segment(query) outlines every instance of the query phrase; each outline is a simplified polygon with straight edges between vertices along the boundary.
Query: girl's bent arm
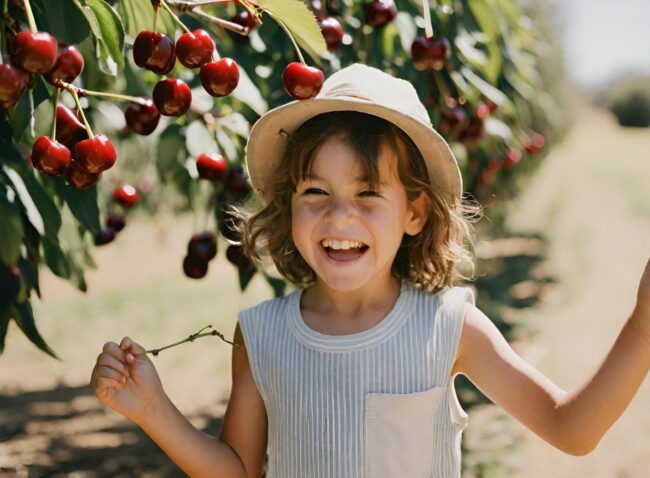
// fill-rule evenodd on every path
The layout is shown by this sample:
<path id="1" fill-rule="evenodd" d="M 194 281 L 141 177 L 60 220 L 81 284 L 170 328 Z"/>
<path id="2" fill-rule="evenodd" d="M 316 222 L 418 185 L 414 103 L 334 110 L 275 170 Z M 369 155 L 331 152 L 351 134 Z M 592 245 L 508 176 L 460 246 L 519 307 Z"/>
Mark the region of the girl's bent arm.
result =
<path id="1" fill-rule="evenodd" d="M 596 372 L 581 385 L 568 392 L 564 391 L 515 353 L 492 322 L 478 308 L 466 303 L 465 318 L 457 359 L 453 373 L 463 373 L 496 404 L 552 445 L 572 455 L 583 455 L 592 451 L 606 432 L 621 415 L 635 394 L 650 369 L 650 343 L 637 324 L 641 323 L 636 310 L 626 323 L 610 351 Z"/>
<path id="2" fill-rule="evenodd" d="M 233 347 L 232 360 L 232 390 L 220 436 L 216 438 L 196 429 L 165 396 L 161 403 L 154 406 L 139 425 L 184 472 L 191 477 L 248 478 L 260 478 L 266 449 L 267 427 L 265 407 L 252 377 L 241 331 L 238 324 L 233 339 L 242 347 Z"/>
<path id="3" fill-rule="evenodd" d="M 168 456 L 175 463 L 189 476 L 193 478 L 204 477 L 220 477 L 245 478 L 246 474 L 244 466 L 237 454 L 225 443 L 195 428 L 165 395 L 163 400 L 150 408 L 149 412 L 138 424 L 158 445 Z"/>

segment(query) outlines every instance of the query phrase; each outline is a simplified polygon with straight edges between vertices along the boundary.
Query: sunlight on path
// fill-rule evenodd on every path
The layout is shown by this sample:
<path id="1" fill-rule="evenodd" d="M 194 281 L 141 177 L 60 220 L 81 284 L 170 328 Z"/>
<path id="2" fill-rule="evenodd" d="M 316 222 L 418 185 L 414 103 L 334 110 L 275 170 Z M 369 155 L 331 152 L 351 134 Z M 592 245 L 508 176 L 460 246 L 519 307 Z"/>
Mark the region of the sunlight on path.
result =
<path id="1" fill-rule="evenodd" d="M 533 314 L 530 325 L 540 330 L 528 344 L 517 344 L 514 349 L 563 389 L 569 390 L 577 386 L 594 372 L 610 348 L 633 306 L 641 272 L 650 253 L 650 196 L 647 192 L 647 183 L 650 176 L 650 128 L 622 130 L 604 113 L 585 108 L 576 115 L 576 125 L 565 142 L 556 149 L 514 209 L 511 224 L 514 229 L 541 230 L 551 237 L 550 271 L 560 276 L 557 291 L 548 298 L 547 303 Z M 603 439 L 595 451 L 584 457 L 573 457 L 553 448 L 517 422 L 512 428 L 523 437 L 523 444 L 515 457 L 521 470 L 513 476 L 531 478 L 554 477 L 646 478 L 650 465 L 650 380 L 646 380 L 624 414 Z"/>

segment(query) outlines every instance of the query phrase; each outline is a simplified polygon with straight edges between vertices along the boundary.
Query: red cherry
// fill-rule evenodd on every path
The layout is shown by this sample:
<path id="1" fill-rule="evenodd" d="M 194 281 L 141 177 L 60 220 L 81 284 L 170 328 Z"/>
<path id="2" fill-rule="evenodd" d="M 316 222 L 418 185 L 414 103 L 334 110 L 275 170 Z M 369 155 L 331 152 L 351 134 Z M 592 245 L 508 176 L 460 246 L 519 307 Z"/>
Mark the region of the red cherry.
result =
<path id="1" fill-rule="evenodd" d="M 12 301 L 16 298 L 20 291 L 20 269 L 16 266 L 8 267 L 0 263 L 0 303 Z"/>
<path id="2" fill-rule="evenodd" d="M 222 97 L 230 94 L 237 87 L 240 75 L 238 66 L 235 61 L 229 58 L 222 58 L 216 61 L 204 64 L 201 68 L 199 74 L 201 82 L 205 90 L 211 95 L 217 97 Z"/>
<path id="3" fill-rule="evenodd" d="M 197 279 L 204 278 L 208 271 L 208 262 L 198 259 L 188 255 L 184 258 L 183 265 L 183 269 L 186 276 L 190 278 Z"/>
<path id="4" fill-rule="evenodd" d="M 411 54 L 415 68 L 422 71 L 427 70 L 440 70 L 444 68 L 446 61 L 450 54 L 450 46 L 448 41 L 445 37 L 431 38 L 424 36 L 420 36 L 411 44 Z"/>
<path id="5" fill-rule="evenodd" d="M 210 61 L 214 52 L 214 43 L 208 32 L 202 29 L 197 29 L 191 32 L 181 35 L 176 42 L 176 57 L 183 65 L 189 68 L 197 68 Z"/>
<path id="6" fill-rule="evenodd" d="M 245 172 L 240 168 L 236 168 L 228 171 L 224 181 L 226 189 L 226 194 L 229 199 L 236 200 L 244 198 L 250 193 L 252 189 L 248 181 L 248 178 Z"/>
<path id="7" fill-rule="evenodd" d="M 174 78 L 168 78 L 158 82 L 155 86 L 153 92 L 153 100 L 156 107 L 161 114 L 168 116 L 181 116 L 189 109 L 192 99 L 191 91 L 188 85 L 181 80 Z"/>
<path id="8" fill-rule="evenodd" d="M 244 254 L 243 247 L 235 245 L 230 245 L 226 251 L 226 256 L 229 262 L 230 262 L 242 270 L 248 270 L 253 268 L 253 264 L 251 260 Z"/>
<path id="9" fill-rule="evenodd" d="M 99 134 L 92 138 L 81 141 L 75 146 L 75 158 L 86 171 L 92 174 L 98 174 L 112 167 L 116 161 L 117 157 L 116 152 L 109 138 L 103 134 Z"/>
<path id="10" fill-rule="evenodd" d="M 8 61 L 0 65 L 0 108 L 8 109 L 14 106 L 30 82 L 30 75 L 23 70 L 13 65 Z"/>
<path id="11" fill-rule="evenodd" d="M 147 104 L 143 105 L 138 103 L 131 103 L 125 110 L 125 116 L 126 122 L 129 128 L 136 133 L 142 135 L 149 135 L 154 131 L 158 124 L 161 115 L 151 99 L 147 99 Z"/>
<path id="12" fill-rule="evenodd" d="M 207 262 L 213 259 L 217 253 L 217 245 L 215 233 L 208 231 L 202 231 L 204 232 L 197 233 L 192 236 L 187 247 L 187 253 L 191 258 L 200 260 L 204 262 Z"/>
<path id="13" fill-rule="evenodd" d="M 444 135 L 457 135 L 465 128 L 469 121 L 464 108 L 459 106 L 452 108 L 447 108 L 443 109 L 443 114 L 438 130 Z"/>
<path id="14" fill-rule="evenodd" d="M 520 150 L 514 148 L 510 148 L 507 152 L 504 158 L 503 165 L 506 168 L 511 168 L 521 160 L 522 154 Z"/>
<path id="15" fill-rule="evenodd" d="M 237 24 L 241 26 L 249 29 L 245 36 L 251 33 L 249 32 L 258 26 L 259 21 L 246 10 L 242 10 L 230 19 L 230 21 Z M 245 38 L 241 35 L 237 35 L 241 38 Z"/>
<path id="16" fill-rule="evenodd" d="M 327 44 L 328 51 L 332 52 L 337 51 L 340 47 L 344 34 L 343 28 L 338 20 L 332 17 L 329 17 L 322 20 L 319 24 L 322 34 Z"/>
<path id="17" fill-rule="evenodd" d="M 525 146 L 526 151 L 531 154 L 535 154 L 539 152 L 543 147 L 545 143 L 545 138 L 542 134 L 538 133 L 533 133 L 526 143 Z"/>
<path id="18" fill-rule="evenodd" d="M 115 239 L 116 235 L 116 231 L 109 227 L 104 227 L 100 232 L 95 235 L 94 240 L 96 246 L 100 246 L 105 245 L 111 242 Z"/>
<path id="19" fill-rule="evenodd" d="M 484 136 L 484 127 L 483 120 L 476 117 L 472 117 L 469 121 L 469 123 L 462 133 L 461 138 L 462 141 L 476 141 L 482 139 Z"/>
<path id="20" fill-rule="evenodd" d="M 376 28 L 383 26 L 393 20 L 397 14 L 397 9 L 393 1 L 394 0 L 387 0 L 383 1 L 379 0 L 373 0 L 364 6 L 364 17 L 366 24 Z"/>
<path id="21" fill-rule="evenodd" d="M 56 140 L 68 147 L 72 151 L 77 143 L 87 138 L 87 132 L 84 125 L 79 119 L 76 114 L 66 107 L 58 104 L 56 114 Z"/>
<path id="22" fill-rule="evenodd" d="M 159 32 L 144 30 L 139 33 L 136 38 L 133 47 L 133 58 L 137 66 L 148 69 L 158 74 L 163 75 L 169 73 L 174 67 L 176 58 L 174 42 L 167 36 Z"/>
<path id="23" fill-rule="evenodd" d="M 134 186 L 128 185 L 123 185 L 115 189 L 113 193 L 113 199 L 123 207 L 129 209 L 136 205 L 139 201 L 139 194 Z"/>
<path id="24" fill-rule="evenodd" d="M 26 71 L 33 73 L 44 73 L 52 69 L 57 60 L 58 54 L 58 44 L 56 38 L 45 32 L 20 31 L 14 38 L 12 59 L 13 63 Z"/>
<path id="25" fill-rule="evenodd" d="M 77 48 L 71 44 L 63 47 L 60 51 L 56 62 L 53 68 L 43 76 L 51 84 L 56 85 L 59 80 L 69 83 L 79 76 L 84 66 L 84 61 L 83 57 Z"/>
<path id="26" fill-rule="evenodd" d="M 35 168 L 49 175 L 54 176 L 58 175 L 64 172 L 70 163 L 71 159 L 71 154 L 69 149 L 65 146 L 53 140 L 47 136 L 39 136 L 34 143 L 31 155 L 32 162 Z"/>
<path id="27" fill-rule="evenodd" d="M 65 172 L 65 177 L 68 183 L 73 187 L 77 189 L 85 189 L 96 183 L 100 178 L 101 174 L 92 174 L 87 172 L 76 160 L 72 160 Z"/>
<path id="28" fill-rule="evenodd" d="M 119 214 L 109 213 L 106 218 L 106 223 L 107 227 L 111 228 L 116 232 L 123 230 L 126 224 L 126 220 L 125 216 Z"/>
<path id="29" fill-rule="evenodd" d="M 284 86 L 289 95 L 296 99 L 300 100 L 312 98 L 316 96 L 322 87 L 324 80 L 324 73 L 319 69 L 305 65 L 299 62 L 292 62 L 284 69 L 282 77 Z"/>
<path id="30" fill-rule="evenodd" d="M 200 178 L 209 180 L 214 182 L 221 181 L 226 175 L 228 168 L 228 161 L 224 156 L 214 153 L 210 154 L 202 154 L 196 159 L 196 163 L 199 175 Z"/>
<path id="31" fill-rule="evenodd" d="M 475 116 L 478 118 L 482 119 L 486 117 L 490 114 L 492 110 L 490 106 L 488 104 L 484 103 L 480 103 L 477 108 L 475 112 Z"/>

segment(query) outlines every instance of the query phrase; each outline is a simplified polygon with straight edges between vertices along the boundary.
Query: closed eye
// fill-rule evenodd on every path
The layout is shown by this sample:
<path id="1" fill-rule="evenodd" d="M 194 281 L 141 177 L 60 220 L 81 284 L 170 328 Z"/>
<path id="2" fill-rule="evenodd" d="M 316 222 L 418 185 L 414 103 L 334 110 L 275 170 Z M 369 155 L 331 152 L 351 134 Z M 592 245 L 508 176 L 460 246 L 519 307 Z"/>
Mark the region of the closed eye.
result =
<path id="1" fill-rule="evenodd" d="M 303 195 L 307 195 L 311 194 L 318 195 L 323 194 L 327 194 L 326 192 L 320 189 L 316 188 L 307 188 L 303 193 Z"/>
<path id="2" fill-rule="evenodd" d="M 359 193 L 359 196 L 366 197 L 381 197 L 381 196 L 378 191 L 368 190 L 367 190 Z"/>

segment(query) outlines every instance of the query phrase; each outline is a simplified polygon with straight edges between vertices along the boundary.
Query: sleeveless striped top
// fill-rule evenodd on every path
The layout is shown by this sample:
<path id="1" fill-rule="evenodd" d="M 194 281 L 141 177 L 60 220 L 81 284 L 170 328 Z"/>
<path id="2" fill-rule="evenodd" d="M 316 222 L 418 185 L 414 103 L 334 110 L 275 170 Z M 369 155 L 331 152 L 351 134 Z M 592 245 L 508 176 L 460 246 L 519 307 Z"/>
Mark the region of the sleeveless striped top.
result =
<path id="1" fill-rule="evenodd" d="M 456 396 L 451 371 L 462 328 L 465 301 L 475 302 L 471 289 L 454 287 L 432 295 L 403 282 L 399 297 L 390 312 L 374 327 L 358 333 L 334 336 L 322 334 L 308 327 L 302 319 L 300 308 L 301 289 L 284 297 L 266 301 L 240 312 L 238 316 L 253 376 L 266 408 L 268 419 L 267 478 L 325 477 L 350 478 L 460 478 L 462 430 L 467 426 L 467 415 L 461 408 Z"/>

